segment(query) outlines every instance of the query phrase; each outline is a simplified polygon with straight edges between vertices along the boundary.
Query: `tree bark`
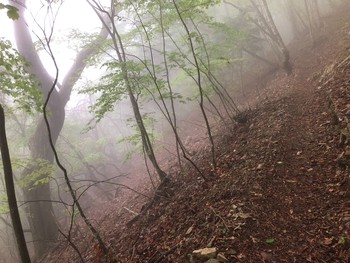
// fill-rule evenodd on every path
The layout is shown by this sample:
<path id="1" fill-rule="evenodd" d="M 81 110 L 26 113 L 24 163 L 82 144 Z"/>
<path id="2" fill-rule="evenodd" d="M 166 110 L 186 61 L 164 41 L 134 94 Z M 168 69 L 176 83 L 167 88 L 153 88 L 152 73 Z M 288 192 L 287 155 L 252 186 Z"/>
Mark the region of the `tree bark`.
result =
<path id="1" fill-rule="evenodd" d="M 57 238 L 58 234 L 58 227 L 55 219 L 53 207 L 51 202 L 51 195 L 50 184 L 43 184 L 35 185 L 31 184 L 25 187 L 24 192 L 25 200 L 29 202 L 27 209 L 35 253 L 36 257 L 40 257 L 46 253 Z M 46 98 L 53 81 L 51 77 L 46 70 L 41 61 L 37 52 L 35 51 L 32 39 L 25 20 L 25 11 L 23 7 L 18 5 L 17 7 L 20 13 L 20 19 L 14 22 L 14 28 L 17 47 L 20 53 L 31 65 L 29 72 L 35 75 L 40 84 L 40 88 Z M 37 126 L 34 134 L 30 141 L 29 149 L 33 160 L 41 159 L 53 163 L 53 153 L 47 140 L 48 136 L 47 129 L 43 118 L 41 118 Z M 52 132 L 52 137 L 55 143 L 63 126 L 65 116 L 64 105 L 61 101 L 57 90 L 55 90 L 52 95 L 49 105 L 50 117 L 50 125 Z M 24 170 L 23 177 L 28 176 L 38 168 L 34 165 Z M 38 180 L 42 179 L 48 175 L 42 175 Z"/>
<path id="2" fill-rule="evenodd" d="M 51 193 L 50 184 L 41 184 L 37 185 L 29 185 L 24 190 L 25 199 L 29 202 L 27 211 L 31 229 L 35 253 L 38 258 L 44 255 L 50 248 L 53 242 L 57 240 L 58 234 L 58 226 L 54 214 L 54 210 L 51 201 Z M 86 60 L 96 51 L 96 46 L 101 40 L 106 38 L 107 34 L 106 30 L 102 29 L 98 37 L 85 47 L 78 53 L 74 62 L 64 79 L 62 84 L 59 89 L 53 90 L 48 104 L 49 116 L 49 122 L 53 144 L 55 145 L 64 123 L 65 117 L 65 105 L 69 100 L 72 89 L 87 64 Z M 25 7 L 26 2 L 25 0 L 20 4 L 14 4 L 19 10 L 20 18 L 14 22 L 14 30 L 17 47 L 21 55 L 29 62 L 31 66 L 29 70 L 37 79 L 40 83 L 40 88 L 46 99 L 53 84 L 53 79 L 48 73 L 41 61 L 37 52 L 34 48 L 33 41 L 25 19 Z M 44 119 L 41 118 L 31 139 L 29 147 L 32 160 L 42 159 L 52 163 L 54 159 L 54 155 L 49 143 L 47 128 Z M 24 170 L 23 176 L 27 176 L 37 169 L 34 165 Z M 39 180 L 48 175 L 43 175 Z"/>
<path id="3" fill-rule="evenodd" d="M 289 75 L 291 74 L 293 70 L 290 61 L 290 56 L 289 51 L 286 46 L 277 28 L 272 16 L 268 5 L 266 1 L 267 0 L 261 0 L 265 10 L 268 20 L 269 23 L 272 28 L 273 33 L 275 40 L 278 44 L 280 48 L 283 55 L 282 67 L 287 73 Z"/>
<path id="4" fill-rule="evenodd" d="M 13 178 L 13 174 L 9 150 L 7 142 L 6 132 L 5 125 L 5 117 L 3 108 L 0 103 L 0 146 L 4 172 L 7 196 L 12 224 L 14 231 L 17 244 L 18 250 L 22 263 L 29 263 L 31 262 L 26 243 L 25 239 L 22 225 L 18 209 Z"/>
<path id="5" fill-rule="evenodd" d="M 133 88 L 130 83 L 129 75 L 128 70 L 126 66 L 127 59 L 126 54 L 122 40 L 120 35 L 117 29 L 114 19 L 116 15 L 117 11 L 115 6 L 111 9 L 111 13 L 108 18 L 107 23 L 101 14 L 101 10 L 97 7 L 98 3 L 94 0 L 87 0 L 87 2 L 91 7 L 99 18 L 104 26 L 104 27 L 112 39 L 114 49 L 117 55 L 118 59 L 121 64 L 121 70 L 127 91 L 130 102 L 132 106 L 134 117 L 136 121 L 141 137 L 142 143 L 145 150 L 147 156 L 151 162 L 159 177 L 160 181 L 166 181 L 169 179 L 167 175 L 161 168 L 158 163 L 156 156 L 153 149 L 152 143 L 150 139 L 146 128 L 144 124 L 137 100 L 134 94 Z M 110 25 L 111 28 L 109 28 L 109 23 Z M 108 11 L 103 11 L 106 13 Z"/>
<path id="6" fill-rule="evenodd" d="M 292 72 L 292 66 L 290 62 L 290 56 L 289 51 L 286 46 L 277 28 L 272 16 L 268 5 L 266 0 L 260 0 L 260 7 L 255 0 L 250 0 L 252 5 L 258 14 L 259 18 L 263 25 L 258 28 L 265 27 L 263 31 L 270 39 L 272 43 L 272 47 L 273 49 L 277 48 L 282 57 L 279 56 L 282 63 L 282 67 L 287 73 L 289 76 Z"/>

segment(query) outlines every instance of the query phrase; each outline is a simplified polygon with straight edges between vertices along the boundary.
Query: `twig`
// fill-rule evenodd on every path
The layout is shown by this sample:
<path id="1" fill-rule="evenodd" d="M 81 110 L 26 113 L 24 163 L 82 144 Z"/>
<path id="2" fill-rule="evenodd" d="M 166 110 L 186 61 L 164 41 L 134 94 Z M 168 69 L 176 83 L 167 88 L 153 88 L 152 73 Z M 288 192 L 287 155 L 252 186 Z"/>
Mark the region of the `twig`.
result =
<path id="1" fill-rule="evenodd" d="M 142 208 L 141 212 L 132 219 L 126 223 L 126 224 L 127 227 L 131 227 L 138 219 L 148 211 L 159 197 L 161 196 L 165 197 L 164 196 L 159 194 L 162 190 L 164 187 L 169 181 L 165 180 L 163 180 L 159 186 L 157 188 L 155 195 L 151 201 L 145 206 Z"/>
<path id="2" fill-rule="evenodd" d="M 126 207 L 123 207 L 124 209 L 133 214 L 137 216 L 138 214 L 139 216 L 139 214 Z"/>
<path id="3" fill-rule="evenodd" d="M 163 258 L 170 254 L 174 252 L 179 246 L 181 243 L 180 241 L 179 243 L 172 247 L 167 251 L 162 253 L 161 254 L 155 261 L 149 261 L 152 263 L 159 263 L 163 261 L 161 260 L 165 259 Z"/>
<path id="4" fill-rule="evenodd" d="M 226 229 L 229 230 L 229 228 L 226 223 L 224 219 L 218 214 L 215 212 L 214 208 L 210 206 L 210 208 L 214 214 L 216 216 L 222 221 Z"/>

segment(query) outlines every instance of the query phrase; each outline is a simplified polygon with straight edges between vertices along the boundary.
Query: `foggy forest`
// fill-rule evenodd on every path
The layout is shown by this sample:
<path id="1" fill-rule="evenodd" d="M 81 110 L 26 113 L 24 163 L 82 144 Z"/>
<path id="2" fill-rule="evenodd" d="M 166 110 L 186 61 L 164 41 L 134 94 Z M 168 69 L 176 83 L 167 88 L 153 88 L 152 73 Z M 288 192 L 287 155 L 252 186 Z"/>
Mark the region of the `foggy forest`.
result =
<path id="1" fill-rule="evenodd" d="M 133 263 L 308 262 L 350 263 L 350 2 L 346 0 L 190 0 L 0 0 L 0 263 L 32 262 Z"/>

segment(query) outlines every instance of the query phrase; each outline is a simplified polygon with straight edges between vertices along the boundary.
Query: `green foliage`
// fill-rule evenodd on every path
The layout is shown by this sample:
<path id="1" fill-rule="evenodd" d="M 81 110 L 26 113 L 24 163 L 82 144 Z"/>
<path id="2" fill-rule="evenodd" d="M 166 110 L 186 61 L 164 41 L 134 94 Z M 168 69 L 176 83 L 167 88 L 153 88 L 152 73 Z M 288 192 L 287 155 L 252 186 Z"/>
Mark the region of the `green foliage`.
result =
<path id="1" fill-rule="evenodd" d="M 339 239 L 338 243 L 342 245 L 344 245 L 348 243 L 348 241 L 346 237 L 345 236 L 341 236 Z"/>
<path id="2" fill-rule="evenodd" d="M 94 152 L 96 153 L 92 153 L 85 157 L 84 160 L 85 161 L 88 163 L 94 163 L 102 159 L 103 155 L 101 152 Z"/>
<path id="3" fill-rule="evenodd" d="M 12 163 L 14 169 L 23 169 L 23 167 L 27 167 L 24 169 L 29 169 L 31 172 L 17 181 L 18 185 L 23 188 L 32 188 L 33 186 L 37 186 L 41 184 L 46 184 L 50 182 L 51 176 L 56 170 L 55 166 L 46 160 L 40 159 L 33 160 L 28 158 L 29 159 L 14 159 Z"/>
<path id="4" fill-rule="evenodd" d="M 46 160 L 39 159 L 33 160 L 29 158 L 12 158 L 12 167 L 15 175 L 17 175 L 16 178 L 18 178 L 23 171 L 27 169 L 32 170 L 27 176 L 16 180 L 17 185 L 22 188 L 26 188 L 30 190 L 32 187 L 40 185 L 49 183 L 51 179 L 51 175 L 56 171 L 56 167 Z M 8 203 L 7 198 L 6 190 L 4 189 L 4 185 L 0 185 L 0 214 L 5 214 L 9 213 Z M 2 163 L 0 163 L 0 177 L 3 177 L 3 170 Z"/>
<path id="5" fill-rule="evenodd" d="M 130 85 L 134 94 L 137 98 L 139 104 L 144 101 L 153 100 L 162 105 L 159 101 L 160 99 L 171 100 L 182 103 L 186 103 L 197 99 L 199 95 L 197 79 L 197 70 L 194 62 L 188 36 L 183 28 L 179 17 L 172 1 L 154 1 L 138 0 L 134 1 L 128 0 L 118 4 L 120 9 L 128 13 L 128 25 L 127 30 L 120 34 L 125 51 L 126 62 L 120 62 L 114 52 L 108 51 L 110 58 L 101 66 L 106 69 L 106 73 L 95 86 L 86 88 L 82 93 L 95 94 L 99 96 L 92 108 L 98 123 L 107 113 L 114 111 L 116 103 L 128 97 L 127 85 Z M 237 61 L 233 56 L 233 52 L 244 38 L 245 34 L 231 27 L 217 21 L 208 15 L 207 9 L 220 3 L 218 0 L 200 0 L 190 1 L 180 0 L 175 3 L 180 8 L 181 15 L 188 25 L 190 32 L 190 37 L 195 46 L 195 53 L 199 61 L 199 68 L 202 73 L 202 84 L 206 95 L 210 96 L 214 93 L 210 75 Z M 139 137 L 135 134 L 125 140 L 132 142 L 140 141 Z M 123 22 L 118 20 L 117 25 Z M 169 86 L 174 86 L 171 91 Z"/>
<path id="6" fill-rule="evenodd" d="M 9 213 L 8 201 L 7 200 L 7 195 L 5 191 L 1 191 L 3 192 L 0 192 L 0 215 L 3 214 Z"/>
<path id="7" fill-rule="evenodd" d="M 10 96 L 16 104 L 18 108 L 25 111 L 29 113 L 35 110 L 39 110 L 43 103 L 43 96 L 39 89 L 39 85 L 35 80 L 33 76 L 28 73 L 29 64 L 26 62 L 12 46 L 10 42 L 0 38 L 0 80 L 1 78 L 0 87 L 0 92 L 5 95 Z"/>
<path id="8" fill-rule="evenodd" d="M 19 15 L 18 11 L 19 11 L 16 7 L 9 5 L 7 5 L 0 3 L 0 10 L 3 9 L 7 10 L 7 15 L 10 19 L 15 20 L 19 19 Z"/>
<path id="9" fill-rule="evenodd" d="M 184 103 L 201 99 L 203 94 L 208 97 L 218 93 L 218 89 L 226 90 L 217 79 L 212 77 L 214 73 L 220 71 L 229 64 L 236 62 L 233 53 L 245 35 L 237 30 L 218 22 L 207 14 L 207 8 L 221 2 L 205 0 L 185 1 L 181 0 L 176 1 L 176 5 L 171 1 L 157 1 L 128 0 L 118 4 L 118 10 L 125 10 L 128 21 L 123 31 L 122 18 L 115 20 L 113 27 L 119 31 L 112 33 L 113 42 L 110 49 L 103 49 L 108 56 L 108 60 L 101 66 L 107 71 L 97 85 L 85 89 L 82 93 L 93 94 L 99 96 L 91 109 L 94 113 L 96 122 L 100 122 L 108 113 L 113 112 L 117 103 L 132 95 L 132 100 L 135 96 L 139 108 L 144 101 L 153 100 L 160 111 L 170 123 L 175 119 L 176 111 L 179 102 Z M 134 152 L 143 152 L 145 143 L 142 139 L 139 129 L 140 125 L 133 124 L 135 132 L 117 141 L 133 148 L 126 157 L 129 159 Z M 146 129 L 153 142 L 155 134 Z M 179 76 L 183 78 L 183 82 L 179 81 Z M 179 12 L 174 8 L 179 6 Z M 134 110 L 137 107 L 133 103 Z"/>
<path id="10" fill-rule="evenodd" d="M 142 153 L 143 151 L 143 145 L 142 140 L 141 133 L 134 119 L 131 118 L 126 121 L 129 123 L 129 127 L 133 129 L 133 133 L 127 136 L 125 136 L 117 140 L 117 143 L 120 144 L 125 143 L 133 145 L 133 149 L 127 153 L 124 161 L 125 161 L 129 160 L 132 156 L 133 154 L 138 153 Z M 159 134 L 158 135 L 156 131 L 154 131 L 154 127 L 156 120 L 152 115 L 151 113 L 147 113 L 142 115 L 143 122 L 145 126 L 148 131 L 148 135 L 150 140 L 152 144 L 154 143 Z"/>
<path id="11" fill-rule="evenodd" d="M 106 55 L 104 50 L 108 50 L 111 45 L 111 40 L 102 37 L 97 33 L 83 32 L 77 29 L 71 29 L 68 33 L 62 36 L 56 36 L 56 42 L 65 44 L 63 45 L 68 45 L 70 49 L 76 51 L 76 53 L 85 48 L 90 47 L 95 49 L 94 54 L 85 61 L 89 67 L 95 67 L 100 64 L 104 63 L 104 59 Z M 94 46 L 91 46 L 91 43 L 94 43 Z"/>
<path id="12" fill-rule="evenodd" d="M 269 240 L 268 238 L 265 242 L 268 244 L 274 244 L 275 243 L 275 239 L 271 238 Z"/>
<path id="13" fill-rule="evenodd" d="M 104 130 L 102 133 L 92 134 L 96 131 L 84 131 L 86 124 L 81 118 L 77 119 L 68 119 L 66 122 L 61 134 L 62 135 L 62 139 L 58 141 L 58 148 L 64 156 L 69 156 L 64 164 L 70 167 L 70 174 L 81 174 L 86 168 L 86 163 L 97 167 L 101 164 L 108 163 L 109 159 L 105 154 L 109 148 L 112 148 L 111 142 L 115 139 L 115 132 L 112 130 L 108 131 Z M 100 127 L 104 127 L 106 120 L 102 120 L 99 124 Z M 120 149 L 115 149 L 116 153 Z M 105 135 L 109 133 L 114 135 Z"/>
<path id="14" fill-rule="evenodd" d="M 74 209 L 72 212 L 70 209 L 64 208 L 64 210 L 63 210 L 66 215 L 72 220 L 73 220 L 74 223 L 76 220 L 80 215 L 79 211 L 77 210 L 79 209 Z"/>

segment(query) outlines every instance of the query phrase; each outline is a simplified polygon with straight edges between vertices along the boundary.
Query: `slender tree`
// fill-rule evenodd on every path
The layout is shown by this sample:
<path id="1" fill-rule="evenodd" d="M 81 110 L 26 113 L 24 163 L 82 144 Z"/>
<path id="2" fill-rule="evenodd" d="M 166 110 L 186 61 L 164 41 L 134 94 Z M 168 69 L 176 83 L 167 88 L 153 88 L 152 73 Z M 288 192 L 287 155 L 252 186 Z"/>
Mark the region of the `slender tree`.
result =
<path id="1" fill-rule="evenodd" d="M 276 44 L 280 51 L 282 55 L 282 66 L 285 71 L 289 74 L 293 73 L 292 72 L 292 66 L 290 62 L 290 56 L 289 51 L 284 42 L 277 28 L 272 16 L 268 5 L 266 0 L 259 0 L 261 1 L 260 5 L 255 2 L 257 0 L 250 0 L 257 13 L 259 16 L 260 20 L 265 26 L 268 31 L 272 41 Z"/>
<path id="2" fill-rule="evenodd" d="M 117 57 L 117 63 L 120 68 L 122 79 L 124 83 L 129 100 L 131 104 L 135 119 L 140 133 L 143 146 L 148 157 L 153 166 L 157 173 L 160 180 L 164 181 L 168 179 L 167 175 L 160 167 L 155 154 L 151 140 L 143 120 L 139 105 L 137 99 L 131 79 L 128 67 L 127 67 L 129 60 L 127 59 L 127 55 L 122 38 L 116 24 L 115 19 L 117 15 L 117 8 L 119 8 L 119 4 L 115 4 L 114 1 L 111 1 L 111 9 L 109 12 L 104 9 L 100 6 L 98 2 L 93 0 L 87 0 L 88 3 L 96 13 L 100 19 L 112 40 L 112 45 Z M 102 16 L 107 15 L 107 20 Z"/>
<path id="3" fill-rule="evenodd" d="M 58 236 L 58 228 L 51 201 L 51 192 L 49 184 L 41 184 L 35 185 L 33 184 L 28 186 L 24 190 L 25 197 L 28 202 L 28 217 L 30 224 L 34 247 L 36 256 L 39 257 L 46 253 Z M 101 30 L 100 34 L 90 43 L 85 46 L 77 55 L 73 64 L 64 78 L 62 83 L 57 85 L 59 88 L 52 91 L 51 99 L 48 104 L 48 109 L 50 113 L 49 122 L 51 129 L 52 142 L 55 144 L 62 129 L 65 117 L 65 107 L 70 98 L 72 89 L 87 64 L 87 59 L 96 52 L 96 45 L 107 35 L 105 30 Z M 40 83 L 40 88 L 46 99 L 54 81 L 45 68 L 37 52 L 34 47 L 33 41 L 25 18 L 26 4 L 25 0 L 20 3 L 15 1 L 14 4 L 19 10 L 20 18 L 14 22 L 14 29 L 17 46 L 20 53 L 31 65 L 30 71 L 37 79 Z M 48 135 L 44 118 L 40 118 L 30 143 L 30 154 L 32 159 L 42 159 L 53 163 L 54 157 L 53 152 L 47 139 Z M 25 169 L 23 176 L 27 176 L 37 169 L 34 165 Z M 47 175 L 43 175 L 40 179 L 44 178 Z"/>
<path id="4" fill-rule="evenodd" d="M 192 37 L 187 24 L 186 23 L 175 0 L 172 0 L 172 1 L 182 25 L 186 32 L 191 51 L 194 61 L 197 74 L 197 80 L 196 82 L 197 84 L 200 97 L 199 105 L 205 122 L 211 147 L 212 164 L 213 164 L 214 169 L 216 169 L 216 160 L 215 147 L 211 129 L 208 117 L 204 107 L 204 93 L 202 83 L 202 79 L 199 62 L 195 51 L 195 47 L 193 42 Z"/>
<path id="5" fill-rule="evenodd" d="M 251 15 L 246 9 L 240 6 L 230 2 L 224 0 L 225 3 L 234 7 L 244 14 L 246 14 L 249 21 L 253 23 L 261 32 L 263 36 L 267 39 L 271 46 L 273 51 L 276 53 L 280 61 L 281 67 L 288 73 L 286 74 L 291 74 L 293 69 L 290 60 L 290 56 L 289 51 L 282 38 L 278 29 L 277 28 L 270 11 L 269 6 L 266 0 L 250 0 L 251 7 L 254 11 L 255 15 Z"/>
<path id="6" fill-rule="evenodd" d="M 22 225 L 17 205 L 15 189 L 13 177 L 12 167 L 8 145 L 7 141 L 5 125 L 5 117 L 3 108 L 0 103 L 0 147 L 3 165 L 5 179 L 6 189 L 10 213 L 12 224 L 14 231 L 17 244 L 18 250 L 22 263 L 29 263 L 31 262 L 25 239 Z"/>

